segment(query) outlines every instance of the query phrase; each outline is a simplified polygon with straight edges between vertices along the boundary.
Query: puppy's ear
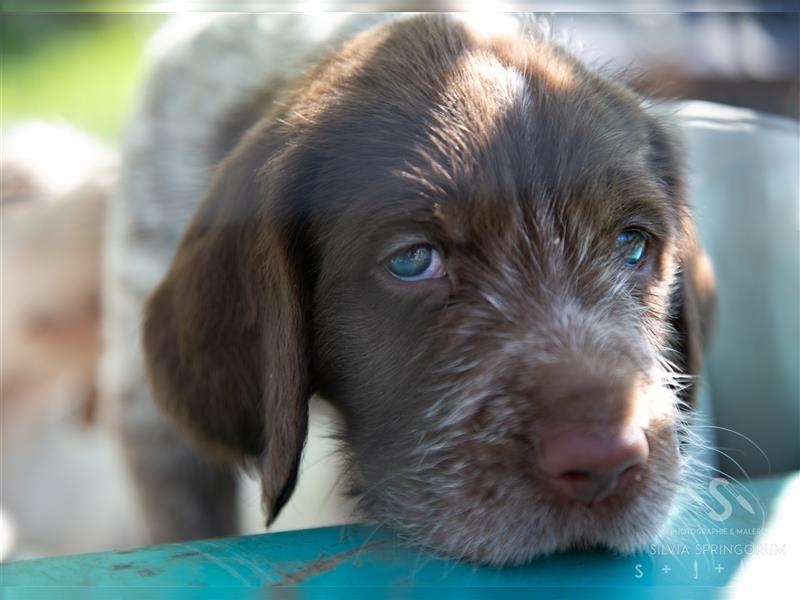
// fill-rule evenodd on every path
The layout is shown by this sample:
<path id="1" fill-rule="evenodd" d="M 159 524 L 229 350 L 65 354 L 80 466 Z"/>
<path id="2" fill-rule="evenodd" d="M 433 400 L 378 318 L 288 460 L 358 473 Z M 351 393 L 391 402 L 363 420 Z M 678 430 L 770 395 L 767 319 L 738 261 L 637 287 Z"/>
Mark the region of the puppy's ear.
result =
<path id="1" fill-rule="evenodd" d="M 672 298 L 673 349 L 678 353 L 675 359 L 681 371 L 693 377 L 678 394 L 686 407 L 695 407 L 697 392 L 694 378 L 702 371 L 704 353 L 711 334 L 716 306 L 716 296 L 713 269 L 709 258 L 696 241 L 692 239 L 683 263 Z"/>
<path id="2" fill-rule="evenodd" d="M 302 208 L 289 197 L 294 187 L 287 179 L 289 157 L 281 156 L 283 143 L 271 131 L 252 132 L 220 167 L 208 193 L 183 238 L 167 276 L 149 299 L 145 311 L 143 338 L 147 369 L 157 403 L 199 443 L 236 460 L 258 459 L 262 470 L 264 501 L 271 522 L 294 490 L 299 461 L 307 432 L 308 399 L 310 395 L 308 333 L 306 325 L 307 287 L 304 278 L 301 232 Z"/>
<path id="3" fill-rule="evenodd" d="M 711 334 L 716 306 L 716 298 L 713 268 L 709 259 L 699 243 L 686 197 L 686 186 L 684 181 L 683 150 L 680 145 L 661 124 L 652 121 L 649 133 L 650 150 L 649 160 L 659 180 L 673 200 L 680 223 L 681 236 L 678 279 L 671 297 L 671 322 L 673 333 L 670 347 L 676 352 L 670 357 L 682 373 L 692 377 L 678 393 L 685 407 L 695 406 L 697 391 L 694 378 L 701 373 L 703 362 L 703 354 Z"/>

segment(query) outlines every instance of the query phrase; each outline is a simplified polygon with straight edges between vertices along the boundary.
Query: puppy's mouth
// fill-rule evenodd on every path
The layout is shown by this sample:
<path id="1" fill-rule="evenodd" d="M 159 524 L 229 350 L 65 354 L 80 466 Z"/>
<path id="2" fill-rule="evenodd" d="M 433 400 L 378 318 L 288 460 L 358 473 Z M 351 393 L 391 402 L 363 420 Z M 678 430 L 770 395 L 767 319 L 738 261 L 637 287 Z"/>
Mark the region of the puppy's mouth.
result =
<path id="1" fill-rule="evenodd" d="M 449 557 L 480 564 L 501 565 L 521 564 L 540 556 L 577 549 L 602 548 L 615 552 L 630 553 L 643 548 L 655 538 L 666 524 L 679 484 L 679 464 L 677 450 L 673 442 L 648 432 L 647 456 L 637 442 L 610 457 L 590 457 L 590 461 L 556 475 L 526 472 L 521 461 L 498 462 L 486 449 L 479 455 L 473 447 L 471 461 L 430 455 L 429 465 L 396 480 L 396 484 L 377 489 L 362 499 L 366 512 L 400 532 L 410 541 Z"/>

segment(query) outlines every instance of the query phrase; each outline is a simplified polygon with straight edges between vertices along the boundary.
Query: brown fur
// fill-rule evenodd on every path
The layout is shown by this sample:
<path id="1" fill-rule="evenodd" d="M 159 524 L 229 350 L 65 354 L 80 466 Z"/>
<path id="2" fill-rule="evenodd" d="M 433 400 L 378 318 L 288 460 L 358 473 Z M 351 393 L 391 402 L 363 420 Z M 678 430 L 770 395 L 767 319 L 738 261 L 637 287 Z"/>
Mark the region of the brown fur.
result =
<path id="1" fill-rule="evenodd" d="M 357 37 L 315 70 L 250 129 L 219 167 L 213 184 L 184 237 L 169 272 L 148 303 L 143 334 L 147 365 L 157 402 L 199 442 L 237 460 L 260 462 L 266 508 L 273 519 L 293 490 L 306 432 L 308 396 L 319 391 L 343 412 L 345 450 L 352 459 L 351 481 L 365 511 L 421 542 L 448 553 L 483 562 L 506 563 L 577 545 L 601 544 L 624 552 L 644 544 L 663 524 L 680 481 L 678 451 L 679 399 L 692 403 L 693 383 L 683 377 L 698 374 L 711 304 L 710 288 L 698 286 L 700 255 L 684 190 L 680 153 L 666 128 L 646 113 L 634 93 L 587 70 L 562 51 L 534 36 L 483 36 L 445 17 L 422 17 L 380 27 Z M 548 488 L 532 459 L 542 434 L 576 424 L 609 427 L 639 418 L 650 443 L 650 458 L 637 484 L 589 510 L 562 502 Z M 446 259 L 448 277 L 412 283 L 394 280 L 382 263 L 392 252 L 418 242 L 432 243 Z M 647 230 L 651 246 L 641 266 L 626 271 L 613 251 L 616 234 L 629 226 Z"/>

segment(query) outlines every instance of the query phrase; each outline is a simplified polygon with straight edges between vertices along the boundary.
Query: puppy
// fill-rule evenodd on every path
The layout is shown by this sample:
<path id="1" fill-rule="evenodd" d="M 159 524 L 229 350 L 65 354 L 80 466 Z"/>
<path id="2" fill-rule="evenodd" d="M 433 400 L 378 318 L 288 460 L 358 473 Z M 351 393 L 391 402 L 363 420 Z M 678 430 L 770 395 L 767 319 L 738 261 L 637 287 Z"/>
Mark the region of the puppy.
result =
<path id="1" fill-rule="evenodd" d="M 666 127 L 644 109 L 642 99 L 620 84 L 604 79 L 525 27 L 492 30 L 449 16 L 422 16 L 379 25 L 350 39 L 294 83 L 267 79 L 249 89 L 194 152 L 206 152 L 207 165 L 222 159 L 175 252 L 168 271 L 147 302 L 142 330 L 146 369 L 156 402 L 197 445 L 237 463 L 258 463 L 268 519 L 274 519 L 293 492 L 306 433 L 309 396 L 318 392 L 340 410 L 350 488 L 363 512 L 416 542 L 452 557 L 490 564 L 516 564 L 545 553 L 596 545 L 627 553 L 648 543 L 666 523 L 681 481 L 680 433 L 693 400 L 712 298 L 694 284 L 702 260 L 685 194 L 680 153 Z M 225 524 L 226 470 L 205 464 L 185 445 L 179 462 L 194 460 L 193 467 L 173 476 L 202 480 L 195 520 Z M 147 471 L 157 457 L 139 457 L 139 470 L 152 481 L 166 470 Z M 194 97 L 196 120 L 203 120 L 203 97 Z M 170 203 L 169 194 L 140 200 Z M 159 425 L 162 438 L 179 443 Z"/>

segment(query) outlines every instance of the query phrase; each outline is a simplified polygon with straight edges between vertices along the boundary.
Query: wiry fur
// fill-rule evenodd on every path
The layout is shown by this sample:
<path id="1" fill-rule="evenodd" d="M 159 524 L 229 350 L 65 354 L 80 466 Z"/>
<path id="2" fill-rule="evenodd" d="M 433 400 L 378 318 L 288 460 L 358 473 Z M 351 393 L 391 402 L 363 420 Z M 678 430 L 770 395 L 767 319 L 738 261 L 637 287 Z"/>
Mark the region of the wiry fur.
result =
<path id="1" fill-rule="evenodd" d="M 706 301 L 700 302 L 692 278 L 697 248 L 675 142 L 632 92 L 589 71 L 557 47 L 528 32 L 485 32 L 446 17 L 419 17 L 379 27 L 355 37 L 267 108 L 222 162 L 180 244 L 169 272 L 147 303 L 143 342 L 155 397 L 171 416 L 205 446 L 240 460 L 257 460 L 262 469 L 265 506 L 273 518 L 292 491 L 305 435 L 308 396 L 318 391 L 340 409 L 351 483 L 364 511 L 416 541 L 456 557 L 496 564 L 517 563 L 537 555 L 577 546 L 600 545 L 624 552 L 641 546 L 657 533 L 671 507 L 679 483 L 679 397 L 690 404 L 693 385 L 675 379 L 698 371 Z M 613 428 L 630 421 L 645 429 L 650 455 L 637 480 L 614 496 L 589 507 L 558 497 L 536 465 L 537 446 L 542 436 L 572 427 Z M 394 280 L 382 262 L 395 251 L 416 243 L 430 243 L 446 258 L 446 278 L 412 283 Z M 623 267 L 613 245 L 618 232 L 632 226 L 649 232 L 648 258 L 636 270 Z"/>

